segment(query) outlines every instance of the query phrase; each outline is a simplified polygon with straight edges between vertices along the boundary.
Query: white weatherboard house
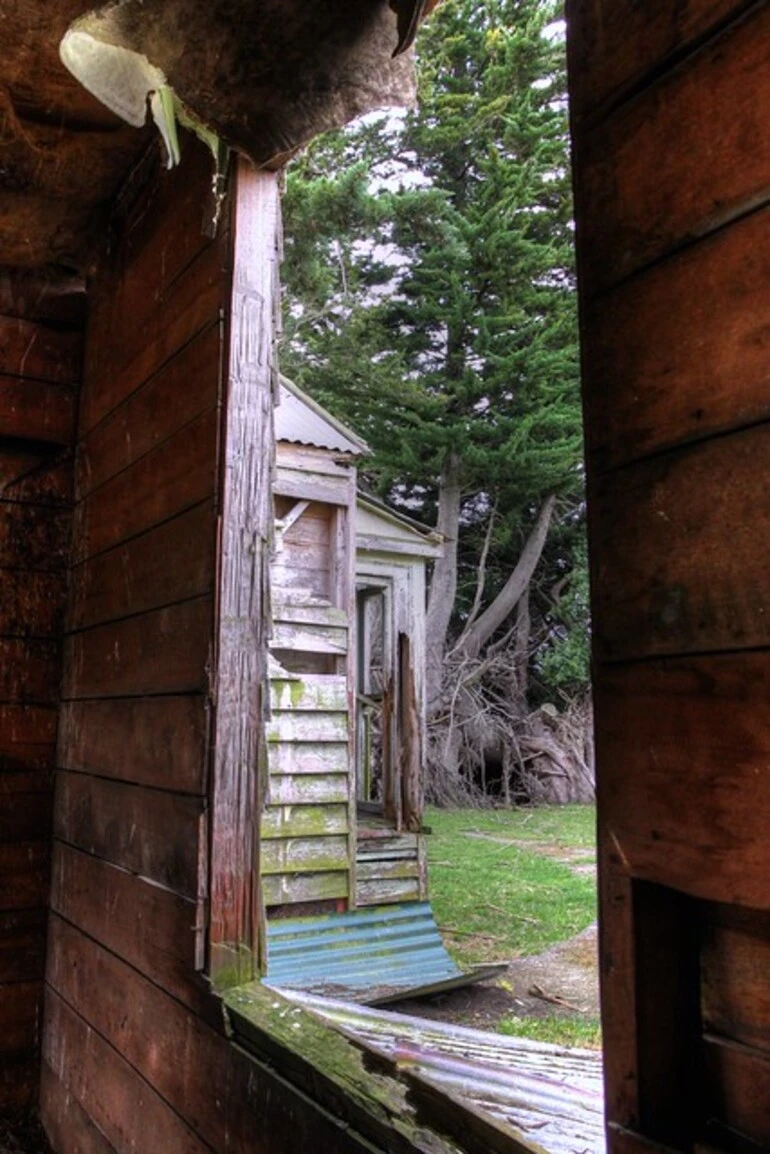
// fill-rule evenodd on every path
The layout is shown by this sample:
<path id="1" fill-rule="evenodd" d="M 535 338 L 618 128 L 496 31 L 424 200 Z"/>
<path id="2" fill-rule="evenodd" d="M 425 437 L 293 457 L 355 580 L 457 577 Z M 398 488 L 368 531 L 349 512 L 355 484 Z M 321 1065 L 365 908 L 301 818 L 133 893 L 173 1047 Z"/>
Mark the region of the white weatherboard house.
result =
<path id="1" fill-rule="evenodd" d="M 361 439 L 284 378 L 276 411 L 275 552 L 271 572 L 273 626 L 267 796 L 262 819 L 261 862 L 263 896 L 268 918 L 317 914 L 425 900 L 427 887 L 422 811 L 422 782 L 425 712 L 424 690 L 426 565 L 441 552 L 440 536 L 357 491 L 355 465 L 368 448 Z"/>

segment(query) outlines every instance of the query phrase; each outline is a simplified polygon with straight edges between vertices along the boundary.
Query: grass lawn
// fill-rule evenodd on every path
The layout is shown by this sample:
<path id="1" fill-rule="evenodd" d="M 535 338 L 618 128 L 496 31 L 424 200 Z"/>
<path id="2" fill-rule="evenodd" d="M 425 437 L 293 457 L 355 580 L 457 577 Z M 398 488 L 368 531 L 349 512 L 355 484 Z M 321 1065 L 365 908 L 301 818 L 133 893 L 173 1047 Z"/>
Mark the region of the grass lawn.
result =
<path id="1" fill-rule="evenodd" d="M 593 877 L 574 873 L 574 866 L 595 862 L 594 806 L 566 806 L 507 810 L 428 810 L 426 821 L 433 831 L 428 839 L 429 890 L 435 916 L 450 951 L 461 965 L 539 953 L 549 945 L 573 937 L 596 918 L 596 892 Z"/>

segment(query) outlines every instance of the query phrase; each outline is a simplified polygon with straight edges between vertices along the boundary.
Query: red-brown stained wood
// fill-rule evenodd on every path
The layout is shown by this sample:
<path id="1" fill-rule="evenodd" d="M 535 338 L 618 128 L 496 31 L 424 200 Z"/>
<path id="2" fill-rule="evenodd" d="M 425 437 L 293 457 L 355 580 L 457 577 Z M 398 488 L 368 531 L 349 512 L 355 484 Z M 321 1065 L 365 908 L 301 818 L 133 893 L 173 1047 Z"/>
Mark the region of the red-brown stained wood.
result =
<path id="1" fill-rule="evenodd" d="M 707 1038 L 704 1045 L 704 1059 L 706 1071 L 704 1091 L 706 1112 L 715 1121 L 734 1133 L 744 1136 L 760 1150 L 770 1149 L 770 1096 L 767 1091 L 770 1084 L 770 1054 L 719 1039 Z"/>
<path id="2" fill-rule="evenodd" d="M 11 702 L 26 702 L 49 705 L 58 699 L 59 670 L 58 666 L 59 648 L 57 641 L 44 639 L 0 638 L 0 701 Z M 0 569 L 0 583 L 4 576 Z"/>
<path id="3" fill-rule="evenodd" d="M 179 796 L 124 783 L 93 778 L 87 775 L 59 772 L 57 779 L 54 833 L 59 840 L 166 887 L 179 894 L 195 899 L 198 891 L 198 842 L 202 817 L 202 802 L 190 796 Z"/>
<path id="4" fill-rule="evenodd" d="M 36 909 L 45 906 L 48 898 L 49 879 L 50 844 L 48 840 L 44 842 L 35 842 L 0 844 L 0 911 Z"/>
<path id="5" fill-rule="evenodd" d="M 20 318 L 11 318 L 0 315 L 0 371 L 10 376 L 34 379 L 61 384 L 78 384 L 80 379 L 82 336 L 80 332 L 54 329 L 40 323 Z"/>
<path id="6" fill-rule="evenodd" d="M 71 571 L 67 625 L 71 631 L 169 605 L 212 592 L 214 567 L 213 546 L 216 532 L 215 513 L 212 501 L 207 501 L 129 541 L 76 566 Z"/>
<path id="7" fill-rule="evenodd" d="M 197 1138 L 183 1120 L 103 1037 L 49 989 L 46 994 L 46 1027 L 43 1047 L 44 1061 L 90 1119 L 117 1151 L 142 1150 L 151 1134 L 153 1149 L 181 1154 L 211 1154 L 211 1148 Z M 65 1147 L 61 1154 L 81 1154 L 77 1147 Z M 47 1122 L 48 1106 L 45 1098 L 42 1107 L 43 1122 Z M 127 1004 L 128 1017 L 133 1016 Z M 158 1034 L 163 1030 L 159 1022 Z"/>
<path id="8" fill-rule="evenodd" d="M 371 1145 L 295 1089 L 271 1068 L 249 1057 L 221 1033 L 213 1030 L 137 972 L 54 916 L 51 929 L 53 948 L 49 957 L 49 985 L 60 997 L 51 996 L 46 1009 L 50 1026 L 46 1031 L 45 1056 L 97 1121 L 104 1128 L 105 1111 L 116 1112 L 113 1087 L 121 1082 L 113 1055 L 122 1054 L 121 1068 L 128 1080 L 128 1066 L 133 1068 L 150 1088 L 189 1124 L 209 1151 L 227 1150 L 229 1154 L 287 1154 L 299 1150 L 322 1154 L 350 1154 L 372 1150 Z M 74 1031 L 58 1008 L 66 1002 L 74 1013 L 82 1035 L 74 1042 Z M 93 1066 L 81 1073 L 83 1063 L 98 1045 L 103 1068 Z M 142 1112 L 142 1098 L 128 1092 L 133 1117 Z M 85 1032 L 79 1014 L 88 1021 L 98 1020 L 99 1031 Z M 157 1146 L 161 1149 L 188 1151 L 185 1145 Z M 411 1150 L 404 1142 L 395 1149 Z M 150 1127 L 145 1117 L 142 1134 Z M 95 1101 L 101 1093 L 103 1105 Z"/>
<path id="9" fill-rule="evenodd" d="M 616 99 L 648 72 L 661 69 L 661 62 L 686 52 L 692 43 L 741 10 L 751 6 L 751 0 L 736 4 L 736 0 L 684 0 L 668 9 L 660 3 L 654 6 L 641 4 L 636 0 L 620 0 L 608 5 L 602 0 L 570 0 L 567 6 L 570 28 L 576 28 L 570 39 L 570 54 L 574 62 L 570 88 L 570 102 L 574 117 L 581 117 L 609 99 Z"/>
<path id="10" fill-rule="evenodd" d="M 751 648 L 770 645 L 770 506 L 766 500 L 767 480 L 760 463 L 770 457 L 770 424 L 673 452 L 596 480 L 592 515 L 595 520 L 594 596 L 596 653 L 603 659 L 618 660 L 659 654 Z"/>
<path id="11" fill-rule="evenodd" d="M 758 212 L 663 263 L 590 304 L 584 310 L 583 351 L 585 371 L 592 384 L 586 395 L 587 449 L 595 469 L 602 470 L 666 447 L 770 418 L 770 324 L 770 211 Z"/>
<path id="12" fill-rule="evenodd" d="M 214 407 L 217 402 L 221 348 L 220 326 L 216 317 L 214 323 L 189 342 L 142 387 L 133 393 L 86 435 L 79 448 L 76 479 L 80 499 L 165 441 L 176 432 Z"/>
<path id="13" fill-rule="evenodd" d="M 46 1131 L 54 1150 L 59 1154 L 68 1154 L 75 1151 L 79 1154 L 117 1154 L 115 1147 L 111 1145 L 74 1096 L 64 1085 L 46 1062 L 42 1062 L 40 1074 L 40 1098 L 43 1105 L 43 1119 Z"/>
<path id="14" fill-rule="evenodd" d="M 44 974 L 47 919 L 47 911 L 43 909 L 0 912 L 0 986 L 6 983 L 41 980 Z"/>
<path id="15" fill-rule="evenodd" d="M 139 879 L 122 869 L 64 844 L 55 845 L 52 867 L 51 908 L 64 919 L 74 925 L 198 1013 L 209 1016 L 219 1011 L 206 983 L 196 972 L 196 932 L 202 913 L 195 902 L 158 886 Z"/>
<path id="16" fill-rule="evenodd" d="M 207 682 L 206 668 L 210 646 L 212 609 L 210 599 L 204 597 L 84 631 L 70 636 L 65 643 L 62 696 L 66 699 L 93 697 L 141 696 L 155 694 L 186 694 L 204 690 Z"/>
<path id="17" fill-rule="evenodd" d="M 70 507 L 72 496 L 72 462 L 68 453 L 54 454 L 25 448 L 11 449 L 6 448 L 0 455 L 0 496 L 4 502 L 19 502 L 46 505 Z"/>
<path id="18" fill-rule="evenodd" d="M 75 389 L 7 376 L 0 373 L 0 436 L 33 440 L 58 445 L 69 445 L 73 438 L 77 394 Z"/>
<path id="19" fill-rule="evenodd" d="M 0 769 L 14 769 L 47 766 L 50 762 L 56 738 L 57 713 L 54 707 L 23 704 L 0 704 Z"/>
<path id="20" fill-rule="evenodd" d="M 59 571 L 65 567 L 69 554 L 71 515 L 69 509 L 52 509 L 44 505 L 23 504 L 15 501 L 0 500 L 0 568 L 15 568 L 23 566 L 26 570 Z"/>
<path id="21" fill-rule="evenodd" d="M 766 884 L 767 822 L 766 780 L 763 767 L 770 762 L 770 732 L 766 724 L 770 687 L 770 664 L 762 652 L 708 657 L 695 657 L 599 669 L 595 685 L 597 706 L 603 723 L 597 729 L 597 756 L 601 771 L 599 803 L 602 817 L 602 839 L 617 868 L 706 899 L 767 909 L 770 905 L 770 890 Z"/>
<path id="22" fill-rule="evenodd" d="M 80 562 L 180 513 L 212 496 L 214 488 L 218 413 L 213 410 L 181 429 L 164 443 L 141 458 L 132 466 L 105 483 L 75 508 L 73 562 Z"/>
<path id="23" fill-rule="evenodd" d="M 86 295 L 83 283 L 78 278 L 52 272 L 28 271 L 6 267 L 0 269 L 0 314 L 6 317 L 16 317 L 31 321 L 53 322 L 57 328 L 72 328 L 82 331 L 86 312 Z"/>
<path id="24" fill-rule="evenodd" d="M 681 67 L 663 78 L 593 131 L 582 132 L 577 145 L 577 195 L 580 212 L 579 249 L 583 289 L 591 295 L 666 254 L 689 238 L 705 235 L 770 200 L 770 143 L 765 132 L 763 110 L 770 98 L 770 83 L 764 50 L 770 30 L 770 10 L 759 4 L 750 18 L 738 23 Z"/>
<path id="25" fill-rule="evenodd" d="M 64 575 L 59 573 L 29 572 L 22 570 L 0 570 L 0 580 L 2 584 L 2 597 L 0 601 L 0 635 L 7 637 L 55 637 L 61 629 L 66 585 Z"/>
<path id="26" fill-rule="evenodd" d="M 610 1123 L 607 1133 L 608 1141 L 608 1154 L 677 1154 L 677 1152 L 666 1146 L 624 1128 L 614 1123 Z M 696 1146 L 695 1150 L 700 1150 L 700 1146 Z M 711 1154 L 718 1154 L 712 1150 Z"/>
<path id="27" fill-rule="evenodd" d="M 710 906 L 706 913 L 701 958 L 701 995 L 704 1026 L 707 1032 L 750 1046 L 759 1047 L 770 1054 L 770 914 L 736 907 Z"/>
<path id="28" fill-rule="evenodd" d="M 155 697 L 64 702 L 60 713 L 58 763 L 63 768 L 174 791 L 201 794 L 205 792 L 205 771 L 208 721 L 206 700 L 201 696 Z"/>
<path id="29" fill-rule="evenodd" d="M 259 774 L 265 771 L 263 720 L 266 675 L 270 529 L 272 521 L 271 471 L 272 459 L 272 409 L 275 371 L 275 331 L 278 294 L 278 256 L 280 221 L 278 180 L 274 174 L 258 174 L 239 161 L 235 188 L 233 278 L 223 446 L 224 475 L 216 666 L 217 697 L 214 730 L 211 871 L 211 962 L 214 975 L 227 966 L 233 976 L 242 967 L 241 979 L 252 976 L 259 964 L 258 947 L 260 919 L 258 849 Z"/>

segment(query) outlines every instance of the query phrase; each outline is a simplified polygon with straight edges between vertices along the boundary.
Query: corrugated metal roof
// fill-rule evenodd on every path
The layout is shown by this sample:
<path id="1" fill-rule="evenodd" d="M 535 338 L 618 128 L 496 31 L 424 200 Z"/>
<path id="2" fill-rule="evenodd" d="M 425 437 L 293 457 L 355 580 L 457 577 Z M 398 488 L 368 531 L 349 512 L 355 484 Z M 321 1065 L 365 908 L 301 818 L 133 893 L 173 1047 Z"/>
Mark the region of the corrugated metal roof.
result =
<path id="1" fill-rule="evenodd" d="M 504 1127 L 510 1127 L 551 1154 L 601 1154 L 605 1153 L 603 1074 L 600 1054 L 591 1051 L 558 1047 L 520 1038 L 510 1038 L 441 1022 L 432 1021 L 295 992 L 289 996 L 357 1040 L 393 1060 L 406 1075 L 412 1073 L 461 1100 Z"/>
<path id="2" fill-rule="evenodd" d="M 505 966 L 484 966 L 465 973 L 457 967 L 445 949 L 428 902 L 413 902 L 355 910 L 344 913 L 268 922 L 267 934 L 268 964 L 266 984 L 279 989 L 303 990 L 316 994 L 345 998 L 373 1005 L 470 984 L 500 972 Z"/>
<path id="3" fill-rule="evenodd" d="M 362 439 L 287 378 L 281 377 L 279 385 L 279 402 L 274 411 L 276 441 L 313 446 L 356 456 L 363 455 L 370 450 Z"/>

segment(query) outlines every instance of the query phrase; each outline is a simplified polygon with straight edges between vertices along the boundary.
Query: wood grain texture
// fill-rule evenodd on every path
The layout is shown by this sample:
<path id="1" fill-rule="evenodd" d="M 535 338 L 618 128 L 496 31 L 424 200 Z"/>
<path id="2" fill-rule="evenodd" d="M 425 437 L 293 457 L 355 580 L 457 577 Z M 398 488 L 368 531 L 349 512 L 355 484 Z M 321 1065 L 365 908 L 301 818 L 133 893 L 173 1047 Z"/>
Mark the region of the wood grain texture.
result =
<path id="1" fill-rule="evenodd" d="M 723 1037 L 747 1046 L 759 1048 L 770 1054 L 770 912 L 713 904 L 706 911 L 701 957 L 701 996 L 704 1027 L 709 1034 Z"/>
<path id="2" fill-rule="evenodd" d="M 4 375 L 59 384 L 77 385 L 81 376 L 82 335 L 78 329 L 72 330 L 51 327 L 42 322 L 21 317 L 11 317 L 0 315 L 0 370 Z"/>
<path id="3" fill-rule="evenodd" d="M 183 793 L 204 794 L 208 729 L 208 707 L 204 696 L 168 696 L 63 702 L 60 715 L 58 764 L 63 768 Z"/>
<path id="4" fill-rule="evenodd" d="M 58 446 L 69 446 L 73 439 L 77 398 L 77 389 L 13 377 L 0 373 L 0 437 L 32 440 Z"/>
<path id="5" fill-rule="evenodd" d="M 181 1118 L 104 1038 L 49 988 L 46 997 L 46 1014 L 47 1026 L 44 1042 L 44 1062 L 106 1141 L 118 1152 L 142 1148 L 148 1134 L 152 1134 L 158 1149 L 178 1151 L 182 1154 L 211 1154 L 211 1149 L 194 1134 Z M 49 1107 L 47 1095 L 42 1101 L 42 1117 L 47 1123 Z M 63 1154 L 80 1152 L 79 1146 L 63 1147 Z M 66 1141 L 71 1144 L 74 1137 L 68 1120 Z"/>
<path id="6" fill-rule="evenodd" d="M 212 592 L 216 525 L 213 502 L 207 501 L 121 545 L 76 566 L 71 571 L 67 623 L 71 631 L 169 605 Z"/>
<path id="7" fill-rule="evenodd" d="M 611 101 L 615 101 L 650 73 L 660 71 L 675 61 L 721 24 L 751 6 L 751 0 L 736 4 L 736 0 L 684 0 L 668 10 L 663 4 L 653 8 L 641 5 L 633 0 L 621 0 L 609 6 L 601 0 L 568 0 L 567 13 L 572 33 L 569 40 L 572 69 L 570 94 L 573 116 L 580 119 Z"/>
<path id="8" fill-rule="evenodd" d="M 584 372 L 591 385 L 586 391 L 587 451 L 594 469 L 600 472 L 672 446 L 770 418 L 768 378 L 770 283 L 770 212 L 763 210 L 671 258 L 585 307 L 583 329 Z"/>
<path id="9" fill-rule="evenodd" d="M 595 687 L 601 725 L 597 729 L 597 756 L 601 771 L 599 794 L 602 817 L 602 839 L 615 867 L 706 899 L 767 909 L 770 901 L 765 875 L 766 849 L 766 787 L 762 770 L 770 755 L 769 737 L 764 720 L 770 695 L 770 661 L 764 652 L 662 661 L 599 669 Z M 690 804 L 695 794 L 699 805 Z"/>
<path id="10" fill-rule="evenodd" d="M 20 842 L 0 845 L 0 911 L 24 910 L 45 908 L 48 898 L 49 880 L 50 844 L 47 840 L 43 842 Z"/>
<path id="11" fill-rule="evenodd" d="M 64 699 L 100 698 L 162 694 L 186 694 L 205 691 L 207 684 L 206 667 L 210 651 L 212 611 L 211 598 L 203 597 L 116 622 L 111 622 L 68 636 L 64 646 L 64 671 L 62 694 Z"/>
<path id="12" fill-rule="evenodd" d="M 693 238 L 703 236 L 763 204 L 770 198 L 770 148 L 761 121 L 770 85 L 763 48 L 770 29 L 770 13 L 764 5 L 755 5 L 750 16 L 736 23 L 678 69 L 668 73 L 592 131 L 583 132 L 577 143 L 576 193 L 581 216 L 578 240 L 583 287 L 590 295 L 620 281 Z"/>
<path id="13" fill-rule="evenodd" d="M 55 836 L 61 841 L 170 889 L 175 893 L 195 899 L 198 892 L 198 844 L 201 833 L 202 805 L 199 799 L 91 777 L 87 775 L 62 772 L 57 777 Z"/>
<path id="14" fill-rule="evenodd" d="M 198 903 L 165 888 L 137 878 L 122 868 L 63 844 L 58 844 L 54 850 L 51 887 L 51 908 L 66 921 L 80 929 L 201 1016 L 211 1016 L 217 1008 L 202 977 L 196 973 L 196 941 L 200 928 Z"/>
<path id="15" fill-rule="evenodd" d="M 254 172 L 245 162 L 239 162 L 235 179 L 233 273 L 223 444 L 223 493 L 216 663 L 216 709 L 214 725 L 211 873 L 211 963 L 214 977 L 235 958 L 240 981 L 258 972 L 260 918 L 258 828 L 254 818 L 260 807 L 259 773 L 265 761 L 263 728 L 266 705 L 267 628 L 270 540 L 272 521 L 271 475 L 273 456 L 272 405 L 276 384 L 275 341 L 278 294 L 278 254 L 280 239 L 279 183 L 274 175 Z"/>
<path id="16" fill-rule="evenodd" d="M 165 442 L 136 461 L 131 467 L 116 475 L 75 507 L 73 561 L 77 563 L 114 546 L 210 498 L 214 491 L 218 415 L 212 410 L 182 428 Z"/>
<path id="17" fill-rule="evenodd" d="M 69 507 L 53 509 L 46 505 L 38 506 L 20 501 L 1 499 L 0 504 L 0 566 L 4 568 L 17 568 L 23 565 L 29 571 L 37 570 L 58 572 L 65 569 L 69 559 L 71 516 Z"/>
<path id="18" fill-rule="evenodd" d="M 53 1071 L 46 1061 L 41 1064 L 40 1096 L 43 1107 L 42 1121 L 54 1149 L 60 1154 L 69 1154 L 73 1150 L 79 1154 L 118 1154 L 115 1148 L 88 1115 L 79 1102 Z"/>
<path id="19" fill-rule="evenodd" d="M 217 402 L 221 348 L 220 326 L 217 317 L 212 325 L 196 335 L 173 356 L 140 388 L 133 392 L 84 437 L 78 451 L 77 488 L 81 498 L 133 464 L 140 458 L 169 439 L 173 434 L 214 407 Z"/>
<path id="20" fill-rule="evenodd" d="M 770 1084 L 770 1054 L 721 1039 L 707 1037 L 704 1045 L 706 1109 L 710 1121 L 720 1124 L 729 1132 L 743 1137 L 761 1150 L 770 1147 L 770 1096 L 767 1089 Z"/>
<path id="21" fill-rule="evenodd" d="M 689 653 L 765 646 L 770 644 L 770 587 L 765 577 L 770 565 L 770 507 L 765 499 L 766 477 L 760 465 L 770 454 L 770 425 L 763 425 L 628 467 L 621 481 L 614 475 L 595 480 L 593 515 L 596 524 L 594 578 L 595 652 L 602 660 L 621 660 L 668 653 Z"/>

